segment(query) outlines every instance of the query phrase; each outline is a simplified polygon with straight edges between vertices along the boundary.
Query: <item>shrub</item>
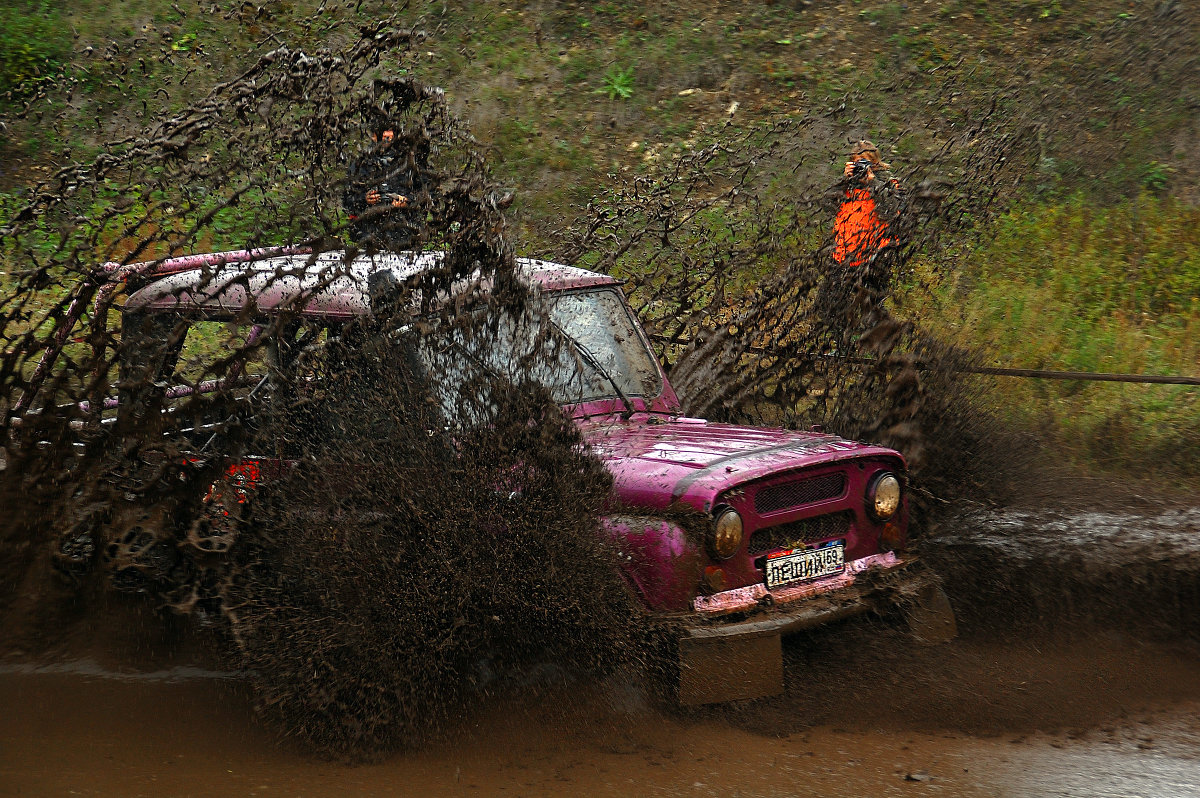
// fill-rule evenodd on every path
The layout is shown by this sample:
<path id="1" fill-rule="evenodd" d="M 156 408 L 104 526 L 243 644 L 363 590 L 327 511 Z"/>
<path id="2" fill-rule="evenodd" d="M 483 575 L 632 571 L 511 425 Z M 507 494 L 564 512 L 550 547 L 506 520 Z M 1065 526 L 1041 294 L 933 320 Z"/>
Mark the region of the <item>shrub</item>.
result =
<path id="1" fill-rule="evenodd" d="M 604 77 L 604 85 L 600 92 L 606 94 L 611 99 L 628 99 L 632 97 L 634 72 L 633 68 L 622 69 L 613 64 Z"/>

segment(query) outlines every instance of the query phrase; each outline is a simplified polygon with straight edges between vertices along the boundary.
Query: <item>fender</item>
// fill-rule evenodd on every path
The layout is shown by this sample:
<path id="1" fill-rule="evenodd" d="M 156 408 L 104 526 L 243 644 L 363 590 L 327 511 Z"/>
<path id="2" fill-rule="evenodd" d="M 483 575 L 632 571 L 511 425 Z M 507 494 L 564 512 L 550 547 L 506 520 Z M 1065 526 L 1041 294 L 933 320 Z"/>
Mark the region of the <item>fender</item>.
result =
<path id="1" fill-rule="evenodd" d="M 600 522 L 605 535 L 615 548 L 622 573 L 633 585 L 644 604 L 652 611 L 677 611 L 690 609 L 703 573 L 703 555 L 699 547 L 691 541 L 683 527 L 676 523 L 659 517 L 623 514 L 603 516 Z"/>

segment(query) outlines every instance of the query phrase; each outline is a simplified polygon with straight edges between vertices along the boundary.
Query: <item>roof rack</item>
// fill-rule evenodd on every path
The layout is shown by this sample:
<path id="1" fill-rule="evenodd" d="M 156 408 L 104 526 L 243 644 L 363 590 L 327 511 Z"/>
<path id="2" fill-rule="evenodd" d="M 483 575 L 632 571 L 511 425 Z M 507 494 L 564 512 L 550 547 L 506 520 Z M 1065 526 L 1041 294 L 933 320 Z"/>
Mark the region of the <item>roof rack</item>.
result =
<path id="1" fill-rule="evenodd" d="M 303 246 L 279 246 L 189 255 L 166 259 L 123 264 L 111 261 L 102 265 L 101 269 L 110 280 L 123 281 L 132 276 L 159 277 L 200 269 L 211 266 L 220 266 L 237 263 L 244 263 L 279 256 L 303 254 L 311 254 L 311 248 Z"/>

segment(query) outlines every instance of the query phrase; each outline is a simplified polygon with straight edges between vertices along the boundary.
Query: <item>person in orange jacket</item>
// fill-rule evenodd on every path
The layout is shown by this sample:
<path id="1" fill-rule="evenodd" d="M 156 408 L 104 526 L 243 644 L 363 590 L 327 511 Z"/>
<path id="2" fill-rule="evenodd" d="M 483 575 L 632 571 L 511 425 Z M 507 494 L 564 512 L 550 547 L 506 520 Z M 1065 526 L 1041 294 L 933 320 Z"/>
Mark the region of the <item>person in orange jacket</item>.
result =
<path id="1" fill-rule="evenodd" d="M 817 323 L 825 327 L 840 347 L 857 334 L 872 328 L 887 315 L 884 306 L 891 275 L 901 247 L 898 224 L 902 204 L 897 180 L 891 176 L 888 164 L 882 161 L 877 147 L 868 140 L 860 140 L 852 148 L 836 191 L 838 205 L 833 226 L 833 246 L 828 252 L 832 262 L 818 289 L 813 309 Z"/>
<path id="2" fill-rule="evenodd" d="M 867 265 L 882 251 L 897 244 L 895 238 L 889 235 L 888 224 L 877 201 L 877 194 L 884 192 L 893 196 L 898 193 L 899 182 L 888 174 L 889 165 L 883 162 L 875 145 L 868 140 L 859 140 L 851 150 L 851 160 L 844 165 L 843 176 L 847 182 L 844 196 L 834 221 L 834 247 L 831 258 L 840 265 L 850 267 Z"/>

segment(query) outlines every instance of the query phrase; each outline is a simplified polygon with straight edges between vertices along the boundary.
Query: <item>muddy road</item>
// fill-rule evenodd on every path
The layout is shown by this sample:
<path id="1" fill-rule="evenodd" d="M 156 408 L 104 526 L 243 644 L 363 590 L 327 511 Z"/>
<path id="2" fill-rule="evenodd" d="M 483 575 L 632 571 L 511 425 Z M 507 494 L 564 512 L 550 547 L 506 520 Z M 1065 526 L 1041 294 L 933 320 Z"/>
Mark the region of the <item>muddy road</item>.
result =
<path id="1" fill-rule="evenodd" d="M 1194 611 L 1200 576 L 1200 509 L 1130 512 L 1012 511 L 961 517 L 925 541 L 926 556 L 939 564 L 961 615 L 961 637 L 935 649 L 915 646 L 895 626 L 879 620 L 860 620 L 798 636 L 785 643 L 788 689 L 778 698 L 680 712 L 654 703 L 635 674 L 616 673 L 597 684 L 542 662 L 508 673 L 483 673 L 475 710 L 419 749 L 358 766 L 314 759 L 259 725 L 239 675 L 215 670 L 194 637 L 181 632 L 166 647 L 151 618 L 84 624 L 38 660 L 10 655 L 0 668 L 0 795 L 551 795 L 739 795 L 1186 796 L 1200 794 L 1200 645 Z"/>
<path id="2" fill-rule="evenodd" d="M 955 659 L 988 660 L 988 667 L 961 675 L 955 686 L 967 715 L 996 710 L 996 719 L 966 732 L 960 718 L 939 719 L 927 710 L 907 722 L 894 707 L 868 721 L 855 694 L 841 694 L 850 710 L 840 723 L 768 736 L 714 714 L 683 718 L 634 703 L 621 704 L 593 686 L 572 684 L 482 702 L 479 712 L 452 736 L 415 753 L 398 754 L 376 764 L 353 766 L 313 760 L 279 744 L 254 721 L 246 699 L 228 685 L 202 678 L 159 681 L 106 678 L 67 673 L 0 676 L 0 700 L 6 708 L 0 727 L 0 767 L 4 795 L 183 796 L 597 795 L 726 796 L 925 796 L 1190 796 L 1200 789 L 1200 686 L 1196 685 L 1195 653 L 1106 645 L 1106 663 L 1089 663 L 1090 646 L 1067 647 L 1047 666 L 1034 667 L 1030 651 L 1009 652 L 958 644 Z M 1007 720 L 1042 694 L 1058 704 L 1067 694 L 1085 695 L 1068 728 Z M 987 686 L 987 676 L 1014 662 L 1032 690 L 1007 701 Z M 808 689 L 838 691 L 834 685 L 810 683 Z M 1102 701 L 1085 694 L 1110 692 Z M 924 687 L 907 695 L 915 703 Z"/>

